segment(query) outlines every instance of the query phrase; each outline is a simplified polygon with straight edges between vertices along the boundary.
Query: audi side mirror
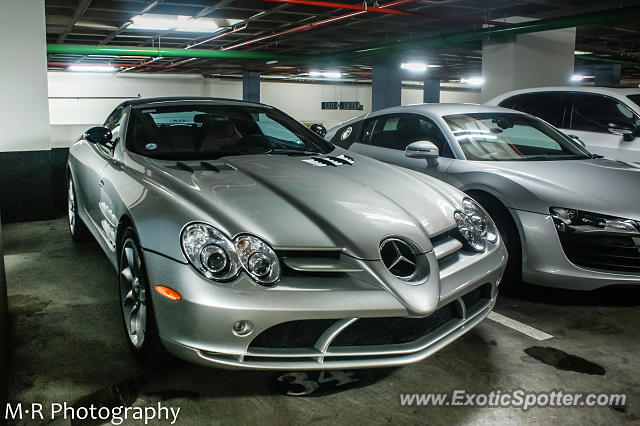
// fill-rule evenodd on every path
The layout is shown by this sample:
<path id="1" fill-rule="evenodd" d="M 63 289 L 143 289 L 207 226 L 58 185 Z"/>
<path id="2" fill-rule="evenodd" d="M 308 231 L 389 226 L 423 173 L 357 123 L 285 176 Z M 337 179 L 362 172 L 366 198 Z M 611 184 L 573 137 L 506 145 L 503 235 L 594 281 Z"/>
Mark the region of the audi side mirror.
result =
<path id="1" fill-rule="evenodd" d="M 609 133 L 616 135 L 622 136 L 624 141 L 629 142 L 634 140 L 638 132 L 638 128 L 631 124 L 613 123 L 609 123 L 608 128 Z"/>
<path id="2" fill-rule="evenodd" d="M 88 129 L 84 134 L 84 137 L 88 142 L 101 145 L 106 147 L 109 149 L 113 149 L 112 137 L 112 132 L 106 127 L 99 126 Z"/>
<path id="3" fill-rule="evenodd" d="M 579 138 L 579 136 L 571 134 L 567 135 L 567 136 L 576 142 L 584 148 L 586 148 L 586 144 Z"/>
<path id="4" fill-rule="evenodd" d="M 437 146 L 432 142 L 428 141 L 418 141 L 410 144 L 405 148 L 405 156 L 411 158 L 426 159 L 428 166 L 434 166 L 438 164 L 439 154 L 439 150 Z"/>

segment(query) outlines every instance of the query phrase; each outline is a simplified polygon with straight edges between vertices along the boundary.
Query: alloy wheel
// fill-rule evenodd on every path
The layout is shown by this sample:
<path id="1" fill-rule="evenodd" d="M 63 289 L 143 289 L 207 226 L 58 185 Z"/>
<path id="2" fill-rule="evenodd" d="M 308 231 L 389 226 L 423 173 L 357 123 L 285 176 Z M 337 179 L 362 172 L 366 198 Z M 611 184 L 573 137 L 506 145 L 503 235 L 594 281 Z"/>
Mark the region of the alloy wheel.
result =
<path id="1" fill-rule="evenodd" d="M 128 238 L 124 243 L 121 253 L 120 270 L 120 277 L 119 275 L 122 311 L 128 336 L 132 345 L 137 349 L 141 349 L 145 342 L 147 323 L 147 303 L 146 284 L 142 268 L 142 264 L 139 250 L 136 243 L 132 238 Z"/>

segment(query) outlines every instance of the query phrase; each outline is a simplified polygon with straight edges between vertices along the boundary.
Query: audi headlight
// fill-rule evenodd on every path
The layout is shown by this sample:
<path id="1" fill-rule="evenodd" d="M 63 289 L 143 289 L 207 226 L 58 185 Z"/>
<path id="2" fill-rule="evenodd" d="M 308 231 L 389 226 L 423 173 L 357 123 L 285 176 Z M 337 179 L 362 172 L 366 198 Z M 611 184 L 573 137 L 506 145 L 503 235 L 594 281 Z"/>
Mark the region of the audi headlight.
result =
<path id="1" fill-rule="evenodd" d="M 550 211 L 557 230 L 562 233 L 589 233 L 593 234 L 597 233 L 618 234 L 633 236 L 640 234 L 640 224 L 633 220 L 621 218 L 573 209 L 555 207 L 551 207 Z"/>
<path id="2" fill-rule="evenodd" d="M 258 237 L 247 235 L 239 235 L 233 241 L 220 231 L 209 225 L 202 223 L 193 223 L 186 226 L 182 232 L 181 243 L 185 255 L 192 266 L 206 277 L 212 280 L 223 282 L 235 279 L 243 268 L 256 282 L 265 285 L 270 285 L 276 283 L 280 276 L 280 264 L 277 256 L 271 247 Z"/>
<path id="3" fill-rule="evenodd" d="M 498 233 L 496 225 L 491 218 L 480 205 L 470 198 L 464 198 L 462 202 L 462 211 L 455 211 L 454 216 L 460 233 L 472 249 L 477 252 L 483 252 L 486 248 L 486 241 L 493 243 L 498 242 Z"/>

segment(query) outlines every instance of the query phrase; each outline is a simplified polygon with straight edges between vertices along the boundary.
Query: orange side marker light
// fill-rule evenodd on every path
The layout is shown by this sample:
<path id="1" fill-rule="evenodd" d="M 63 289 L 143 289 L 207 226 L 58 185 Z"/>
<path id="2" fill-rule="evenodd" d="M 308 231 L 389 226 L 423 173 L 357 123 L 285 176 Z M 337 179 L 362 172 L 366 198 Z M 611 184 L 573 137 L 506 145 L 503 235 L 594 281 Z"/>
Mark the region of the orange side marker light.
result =
<path id="1" fill-rule="evenodd" d="M 158 293 L 167 298 L 176 301 L 181 300 L 181 295 L 176 291 L 168 287 L 164 286 L 156 286 L 155 288 Z"/>

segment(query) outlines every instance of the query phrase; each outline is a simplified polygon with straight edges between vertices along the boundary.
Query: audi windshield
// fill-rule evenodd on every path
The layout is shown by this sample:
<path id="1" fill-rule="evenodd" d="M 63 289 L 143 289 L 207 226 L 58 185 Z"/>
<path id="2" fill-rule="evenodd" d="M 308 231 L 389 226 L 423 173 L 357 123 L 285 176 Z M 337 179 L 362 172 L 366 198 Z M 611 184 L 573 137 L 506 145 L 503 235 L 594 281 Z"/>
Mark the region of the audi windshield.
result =
<path id="1" fill-rule="evenodd" d="M 585 159 L 592 158 L 592 154 L 576 142 L 540 120 L 516 113 L 472 113 L 466 114 L 447 115 L 443 118 L 455 136 L 467 160 L 486 161 L 505 161 L 524 160 L 533 161 L 556 160 Z"/>

